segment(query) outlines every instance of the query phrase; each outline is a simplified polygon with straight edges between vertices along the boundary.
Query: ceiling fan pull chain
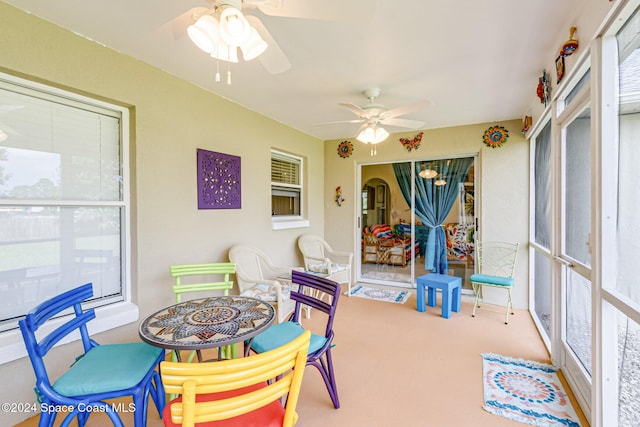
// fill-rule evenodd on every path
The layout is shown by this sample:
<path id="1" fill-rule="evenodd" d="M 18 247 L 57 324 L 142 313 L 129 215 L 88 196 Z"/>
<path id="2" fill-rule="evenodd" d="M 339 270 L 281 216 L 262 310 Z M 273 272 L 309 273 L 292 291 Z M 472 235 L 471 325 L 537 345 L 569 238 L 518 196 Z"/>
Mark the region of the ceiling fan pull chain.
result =
<path id="1" fill-rule="evenodd" d="M 231 85 L 231 71 L 230 69 L 231 65 L 231 61 L 228 62 L 227 79 L 227 84 L 230 85 Z M 229 53 L 228 57 L 231 58 L 231 52 L 230 52 L 232 48 L 233 47 L 229 46 Z M 236 49 L 235 47 L 232 49 Z"/>
<path id="2" fill-rule="evenodd" d="M 217 59 L 216 62 L 216 67 L 215 82 L 218 83 L 220 82 L 219 62 L 219 59 Z"/>

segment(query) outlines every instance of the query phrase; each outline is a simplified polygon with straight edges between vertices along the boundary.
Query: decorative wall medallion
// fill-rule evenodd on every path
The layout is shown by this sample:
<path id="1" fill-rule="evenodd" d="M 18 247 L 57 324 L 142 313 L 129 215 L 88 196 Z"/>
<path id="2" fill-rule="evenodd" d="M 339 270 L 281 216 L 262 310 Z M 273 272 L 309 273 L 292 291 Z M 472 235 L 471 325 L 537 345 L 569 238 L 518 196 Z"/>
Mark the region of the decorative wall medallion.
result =
<path id="1" fill-rule="evenodd" d="M 237 209 L 241 208 L 241 166 L 240 157 L 226 154 L 209 151 L 202 149 L 197 149 L 197 163 L 198 209 Z"/>
<path id="2" fill-rule="evenodd" d="M 420 146 L 423 135 L 423 132 L 419 132 L 413 139 L 400 138 L 399 140 L 404 147 L 407 151 L 417 150 Z"/>
<path id="3" fill-rule="evenodd" d="M 353 152 L 353 144 L 349 141 L 344 141 L 340 142 L 337 149 L 338 155 L 343 158 L 347 158 L 351 156 Z"/>
<path id="4" fill-rule="evenodd" d="M 501 126 L 492 126 L 486 130 L 483 136 L 483 142 L 488 146 L 492 148 L 496 148 L 500 147 L 506 143 L 509 135 L 507 130 Z"/>

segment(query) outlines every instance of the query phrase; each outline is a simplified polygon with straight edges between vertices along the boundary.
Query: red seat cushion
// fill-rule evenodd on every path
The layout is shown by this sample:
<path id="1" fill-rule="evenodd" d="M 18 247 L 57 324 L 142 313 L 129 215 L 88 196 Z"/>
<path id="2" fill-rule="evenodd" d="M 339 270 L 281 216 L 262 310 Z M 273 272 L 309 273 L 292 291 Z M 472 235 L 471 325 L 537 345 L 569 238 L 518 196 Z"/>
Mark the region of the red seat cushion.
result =
<path id="1" fill-rule="evenodd" d="M 282 427 L 285 411 L 279 400 L 277 400 L 267 405 L 252 412 L 228 419 L 195 424 L 198 427 L 203 427 L 214 426 L 219 427 L 223 426 L 228 427 Z M 224 392 L 196 395 L 196 401 L 199 402 L 217 400 L 236 396 L 265 387 L 267 383 L 260 383 L 241 389 Z M 164 425 L 168 427 L 181 427 L 181 425 L 173 423 L 171 419 L 171 412 L 170 408 L 173 403 L 181 402 L 182 398 L 181 396 L 168 402 L 163 412 L 163 417 Z"/>

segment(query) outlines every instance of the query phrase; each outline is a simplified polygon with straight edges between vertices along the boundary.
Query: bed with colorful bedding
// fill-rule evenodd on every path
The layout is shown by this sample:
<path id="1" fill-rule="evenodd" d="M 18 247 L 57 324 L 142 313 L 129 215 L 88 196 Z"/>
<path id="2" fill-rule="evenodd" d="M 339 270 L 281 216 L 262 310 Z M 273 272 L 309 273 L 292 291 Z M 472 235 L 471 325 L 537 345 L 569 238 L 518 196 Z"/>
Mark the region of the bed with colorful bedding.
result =
<path id="1" fill-rule="evenodd" d="M 401 266 L 405 266 L 413 261 L 420 253 L 420 246 L 418 242 L 411 243 L 411 238 L 405 234 L 395 234 L 390 226 L 386 224 L 378 224 L 363 228 L 362 264 L 368 263 L 385 264 Z"/>

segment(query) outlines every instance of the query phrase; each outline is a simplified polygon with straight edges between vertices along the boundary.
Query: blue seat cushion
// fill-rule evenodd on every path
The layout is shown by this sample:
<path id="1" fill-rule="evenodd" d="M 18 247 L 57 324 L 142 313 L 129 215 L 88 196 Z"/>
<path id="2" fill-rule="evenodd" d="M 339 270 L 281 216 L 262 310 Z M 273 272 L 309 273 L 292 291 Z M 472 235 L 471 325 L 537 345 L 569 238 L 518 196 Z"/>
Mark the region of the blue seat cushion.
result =
<path id="1" fill-rule="evenodd" d="M 138 384 L 155 366 L 160 355 L 164 354 L 164 350 L 142 342 L 132 343 L 101 345 L 93 348 L 82 357 L 53 384 L 53 390 L 65 396 L 76 396 L 110 392 L 120 390 L 125 390 Z"/>
<path id="2" fill-rule="evenodd" d="M 510 277 L 498 276 L 489 275 L 476 273 L 470 276 L 469 279 L 471 282 L 475 282 L 484 284 L 509 287 L 514 285 L 514 279 Z"/>
<path id="3" fill-rule="evenodd" d="M 276 348 L 288 343 L 302 334 L 306 330 L 297 322 L 284 322 L 270 326 L 265 332 L 255 336 L 250 347 L 258 353 L 262 353 Z M 310 354 L 320 349 L 326 342 L 326 337 L 312 333 L 308 353 Z"/>

